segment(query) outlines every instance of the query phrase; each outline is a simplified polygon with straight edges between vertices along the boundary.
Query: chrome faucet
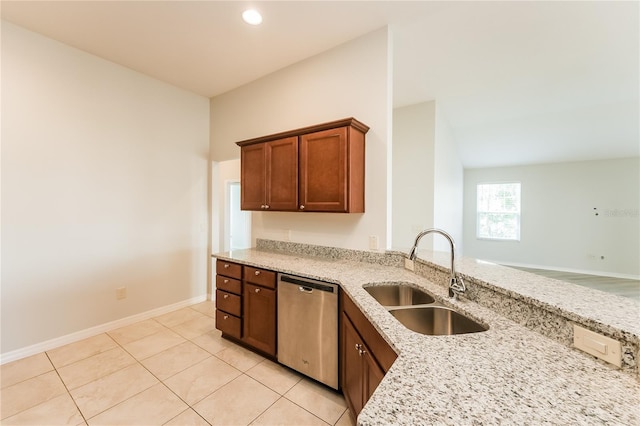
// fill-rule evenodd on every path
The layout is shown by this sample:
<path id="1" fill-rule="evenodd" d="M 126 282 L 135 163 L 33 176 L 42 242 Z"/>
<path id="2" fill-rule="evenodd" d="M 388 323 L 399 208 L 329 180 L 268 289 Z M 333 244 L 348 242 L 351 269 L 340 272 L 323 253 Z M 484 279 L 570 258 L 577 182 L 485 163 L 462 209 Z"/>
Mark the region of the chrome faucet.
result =
<path id="1" fill-rule="evenodd" d="M 450 244 L 451 254 L 450 283 L 449 284 L 449 297 L 456 299 L 460 295 L 465 293 L 466 287 L 464 282 L 461 277 L 456 275 L 455 268 L 455 244 L 452 237 L 446 232 L 442 230 L 433 228 L 422 231 L 418 234 L 410 253 L 409 259 L 413 261 L 416 260 L 418 243 L 422 237 L 430 233 L 436 233 L 445 237 Z"/>

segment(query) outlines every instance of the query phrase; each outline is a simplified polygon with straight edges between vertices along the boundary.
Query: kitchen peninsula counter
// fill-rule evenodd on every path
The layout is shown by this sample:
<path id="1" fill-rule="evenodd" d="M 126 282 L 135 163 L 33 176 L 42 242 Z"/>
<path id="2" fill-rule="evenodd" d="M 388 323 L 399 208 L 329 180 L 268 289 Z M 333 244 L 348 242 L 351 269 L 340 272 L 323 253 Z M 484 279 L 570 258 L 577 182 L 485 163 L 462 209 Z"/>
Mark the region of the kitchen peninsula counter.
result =
<path id="1" fill-rule="evenodd" d="M 260 248 L 216 254 L 216 258 L 339 284 L 398 354 L 397 359 L 357 419 L 359 425 L 442 424 L 618 424 L 623 425 L 640 424 L 640 385 L 637 374 L 619 370 L 517 323 L 480 304 L 462 298 L 455 301 L 447 298 L 447 288 L 399 266 L 400 254 L 360 252 L 350 257 L 347 251 L 328 256 L 315 256 L 308 253 L 288 253 Z M 436 296 L 439 301 L 490 327 L 486 332 L 449 336 L 426 336 L 406 329 L 366 292 L 362 286 L 408 281 Z M 508 280 L 510 288 L 495 284 L 501 291 L 519 293 L 516 283 L 507 276 L 511 269 L 501 267 L 472 270 L 474 262 L 467 259 L 457 268 L 465 276 L 471 272 L 481 275 L 480 279 L 489 280 L 488 274 L 494 274 L 495 281 Z M 617 312 L 616 324 L 603 324 L 637 340 L 635 320 Z M 546 304 L 553 295 L 551 288 L 543 287 L 544 293 L 539 303 Z M 522 290 L 524 296 L 535 299 L 534 290 L 525 284 Z M 598 313 L 589 313 L 599 321 Z M 473 283 L 468 283 L 469 290 L 473 291 Z"/>

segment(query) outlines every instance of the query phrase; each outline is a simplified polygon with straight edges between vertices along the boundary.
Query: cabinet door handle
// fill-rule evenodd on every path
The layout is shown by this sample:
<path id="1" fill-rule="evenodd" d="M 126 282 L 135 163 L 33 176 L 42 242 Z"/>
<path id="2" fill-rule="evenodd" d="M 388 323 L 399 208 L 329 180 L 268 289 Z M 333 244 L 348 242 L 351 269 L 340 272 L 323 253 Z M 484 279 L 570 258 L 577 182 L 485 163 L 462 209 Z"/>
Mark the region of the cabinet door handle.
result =
<path id="1" fill-rule="evenodd" d="M 226 269 L 230 267 L 230 265 L 228 264 L 224 264 L 224 268 Z"/>
<path id="2" fill-rule="evenodd" d="M 228 279 L 224 279 L 223 282 L 224 284 L 225 282 L 225 284 L 229 282 L 229 280 Z"/>
<path id="3" fill-rule="evenodd" d="M 270 208 L 269 205 L 265 205 L 265 209 L 269 209 Z"/>
<path id="4" fill-rule="evenodd" d="M 261 272 L 257 270 L 256 269 L 255 274 L 256 276 L 260 275 Z"/>
<path id="5" fill-rule="evenodd" d="M 305 208 L 305 206 L 304 205 L 300 205 L 299 209 L 300 208 L 302 210 L 306 209 Z"/>
<path id="6" fill-rule="evenodd" d="M 261 209 L 265 209 L 265 205 L 261 205 L 260 207 Z"/>
<path id="7" fill-rule="evenodd" d="M 224 294 L 223 297 L 225 299 L 226 299 L 230 296 L 228 294 Z"/>
<path id="8" fill-rule="evenodd" d="M 257 287 L 254 291 L 256 292 L 254 293 L 259 293 L 260 291 L 259 287 L 258 289 Z"/>
<path id="9" fill-rule="evenodd" d="M 224 315 L 223 318 L 225 320 L 226 320 L 230 317 L 228 315 Z"/>

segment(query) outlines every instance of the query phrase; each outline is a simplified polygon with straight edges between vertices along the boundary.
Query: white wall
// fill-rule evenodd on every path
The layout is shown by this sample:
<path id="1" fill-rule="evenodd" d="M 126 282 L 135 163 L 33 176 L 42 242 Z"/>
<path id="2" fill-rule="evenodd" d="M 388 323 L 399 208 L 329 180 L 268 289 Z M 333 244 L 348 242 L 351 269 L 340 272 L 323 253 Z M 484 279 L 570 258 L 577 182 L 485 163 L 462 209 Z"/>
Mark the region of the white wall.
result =
<path id="1" fill-rule="evenodd" d="M 208 255 L 208 188 L 209 100 L 178 89 L 2 21 L 2 354 L 130 316 L 206 294 Z M 127 287 L 128 298 L 116 301 L 116 287 Z"/>
<path id="2" fill-rule="evenodd" d="M 444 230 L 452 236 L 455 242 L 457 254 L 463 254 L 463 211 L 464 171 L 458 154 L 457 145 L 452 133 L 448 122 L 441 109 L 436 106 L 435 119 L 434 193 L 434 226 Z M 435 237 L 434 242 L 434 250 L 443 251 L 450 251 L 449 243 L 443 237 Z"/>
<path id="3" fill-rule="evenodd" d="M 252 217 L 252 238 L 285 239 L 285 230 L 291 230 L 292 241 L 368 250 L 368 235 L 378 235 L 381 249 L 386 247 L 387 193 L 387 166 L 388 132 L 390 124 L 388 60 L 389 54 L 388 32 L 385 28 L 283 69 L 211 100 L 211 154 L 213 162 L 239 158 L 241 149 L 234 142 L 348 117 L 354 117 L 371 127 L 366 136 L 366 173 L 365 214 L 298 213 L 290 212 L 253 212 Z"/>
<path id="4" fill-rule="evenodd" d="M 417 234 L 422 230 L 433 227 L 442 229 L 452 236 L 456 244 L 456 252 L 462 254 L 463 169 L 458 156 L 456 144 L 447 121 L 438 107 L 436 100 L 393 109 L 393 247 L 405 251 L 410 249 Z M 420 240 L 419 249 L 450 251 L 449 243 L 444 237 L 434 234 L 427 234 Z"/>
<path id="5" fill-rule="evenodd" d="M 408 251 L 411 247 L 417 234 L 423 230 L 434 226 L 434 169 L 433 164 L 435 156 L 435 102 L 431 101 L 393 109 L 393 204 L 392 209 L 393 225 L 392 248 Z M 433 245 L 422 240 L 419 247 L 431 249 Z"/>
<path id="6" fill-rule="evenodd" d="M 640 275 L 640 158 L 628 158 L 612 160 L 575 162 L 499 168 L 465 170 L 464 244 L 466 256 L 511 264 L 572 271 L 580 271 L 632 277 Z M 521 181 L 521 242 L 478 241 L 475 236 L 476 187 L 478 183 L 502 182 Z"/>

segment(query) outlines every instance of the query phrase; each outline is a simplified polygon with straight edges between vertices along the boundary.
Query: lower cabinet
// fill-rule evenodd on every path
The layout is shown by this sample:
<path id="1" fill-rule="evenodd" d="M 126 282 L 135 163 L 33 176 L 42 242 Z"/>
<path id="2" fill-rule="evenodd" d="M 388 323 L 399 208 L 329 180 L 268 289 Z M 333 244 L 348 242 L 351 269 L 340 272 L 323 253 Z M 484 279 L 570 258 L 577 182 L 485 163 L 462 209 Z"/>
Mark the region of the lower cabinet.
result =
<path id="1" fill-rule="evenodd" d="M 225 261 L 217 260 L 216 267 L 217 272 L 216 281 L 216 327 L 225 335 L 236 339 L 240 339 L 242 331 L 242 302 L 241 291 L 242 265 Z"/>
<path id="2" fill-rule="evenodd" d="M 342 346 L 341 350 L 342 376 L 342 390 L 351 413 L 354 417 L 358 415 L 381 381 L 395 359 L 397 355 L 348 297 L 343 292 L 343 310 L 341 320 Z"/>
<path id="3" fill-rule="evenodd" d="M 365 365 L 362 356 L 362 350 L 368 351 L 368 349 L 362 340 L 347 316 L 343 312 L 342 317 L 343 351 L 344 351 L 342 364 L 343 374 L 343 393 L 349 406 L 356 415 L 360 412 L 364 405 L 365 399 L 364 393 Z"/>
<path id="4" fill-rule="evenodd" d="M 263 352 L 272 356 L 276 356 L 276 290 L 245 283 L 243 297 L 243 309 L 244 313 L 243 320 L 243 333 L 242 340 L 249 345 Z"/>
<path id="5" fill-rule="evenodd" d="M 275 358 L 276 354 L 276 309 L 277 303 L 276 272 L 218 260 L 217 265 L 216 288 L 216 328 L 222 331 L 223 335 L 253 348 L 265 354 Z"/>
<path id="6" fill-rule="evenodd" d="M 216 283 L 216 327 L 222 331 L 223 335 L 275 359 L 277 350 L 277 277 L 276 272 L 234 263 L 218 261 Z M 394 351 L 344 291 L 340 291 L 340 298 L 340 385 L 351 413 L 356 418 L 398 356 Z"/>

